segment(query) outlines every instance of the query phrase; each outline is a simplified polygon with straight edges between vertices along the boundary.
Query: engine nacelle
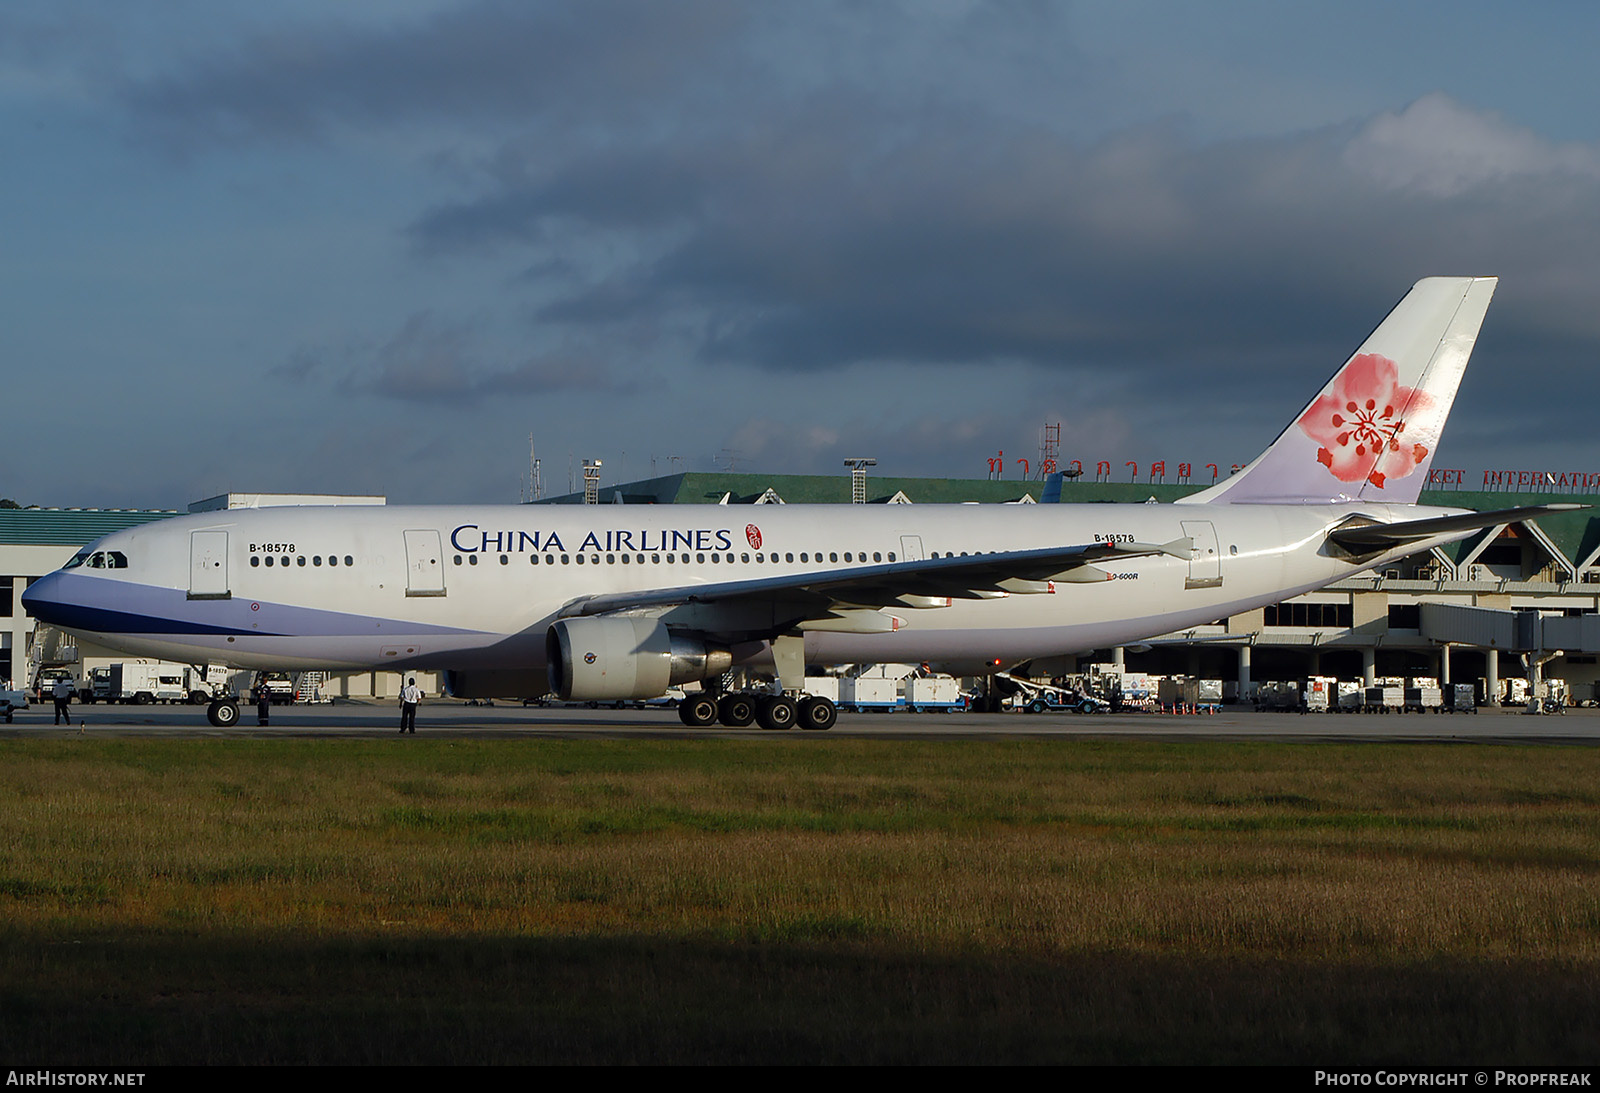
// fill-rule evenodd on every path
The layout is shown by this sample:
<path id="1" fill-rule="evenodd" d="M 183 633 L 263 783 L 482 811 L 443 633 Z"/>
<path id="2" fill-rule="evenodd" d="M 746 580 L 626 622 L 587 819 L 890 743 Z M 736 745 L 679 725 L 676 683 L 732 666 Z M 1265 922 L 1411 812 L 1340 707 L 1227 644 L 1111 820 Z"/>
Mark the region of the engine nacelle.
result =
<path id="1" fill-rule="evenodd" d="M 711 646 L 696 637 L 672 633 L 660 619 L 630 618 L 563 619 L 551 625 L 547 633 L 547 656 L 550 690 L 564 700 L 608 700 L 656 698 L 673 685 L 717 676 L 731 668 L 732 656 L 727 649 Z"/>

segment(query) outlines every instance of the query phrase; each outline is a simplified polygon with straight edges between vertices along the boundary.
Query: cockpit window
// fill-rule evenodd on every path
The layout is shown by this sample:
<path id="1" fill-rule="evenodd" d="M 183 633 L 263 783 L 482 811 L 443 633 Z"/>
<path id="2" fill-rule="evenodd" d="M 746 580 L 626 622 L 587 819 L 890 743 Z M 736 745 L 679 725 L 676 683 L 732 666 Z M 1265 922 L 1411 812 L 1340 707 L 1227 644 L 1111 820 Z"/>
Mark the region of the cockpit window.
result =
<path id="1" fill-rule="evenodd" d="M 80 552 L 61 568 L 70 569 L 86 566 L 93 569 L 124 569 L 128 567 L 126 555 L 119 551 L 100 551 L 96 552 Z"/>

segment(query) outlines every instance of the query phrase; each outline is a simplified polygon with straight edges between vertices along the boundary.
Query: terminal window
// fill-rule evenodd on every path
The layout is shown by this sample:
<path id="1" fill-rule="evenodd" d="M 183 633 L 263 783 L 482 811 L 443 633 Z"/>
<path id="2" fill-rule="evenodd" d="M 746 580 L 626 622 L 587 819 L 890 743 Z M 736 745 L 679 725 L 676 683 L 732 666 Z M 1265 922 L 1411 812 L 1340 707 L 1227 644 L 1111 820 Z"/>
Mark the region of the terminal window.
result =
<path id="1" fill-rule="evenodd" d="M 1286 602 L 1268 606 L 1263 611 L 1263 626 L 1345 628 L 1351 627 L 1353 617 L 1351 604 L 1347 603 Z"/>

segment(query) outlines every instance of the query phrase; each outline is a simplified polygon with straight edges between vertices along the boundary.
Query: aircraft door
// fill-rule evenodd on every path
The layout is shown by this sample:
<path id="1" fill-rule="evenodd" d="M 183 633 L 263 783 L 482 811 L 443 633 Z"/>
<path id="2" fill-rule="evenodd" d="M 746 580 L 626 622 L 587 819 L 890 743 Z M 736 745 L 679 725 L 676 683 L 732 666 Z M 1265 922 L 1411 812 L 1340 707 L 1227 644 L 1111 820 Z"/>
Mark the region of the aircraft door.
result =
<path id="1" fill-rule="evenodd" d="M 226 599 L 231 597 L 228 570 L 228 532 L 224 530 L 191 532 L 191 565 L 189 599 Z"/>
<path id="2" fill-rule="evenodd" d="M 1221 561 L 1217 534 L 1213 523 L 1209 521 L 1181 521 L 1183 534 L 1193 540 L 1194 548 L 1185 585 L 1188 589 L 1218 587 L 1222 586 Z"/>
<path id="3" fill-rule="evenodd" d="M 404 536 L 407 564 L 407 596 L 442 596 L 446 594 L 444 583 L 443 551 L 439 531 L 432 529 L 422 530 L 405 530 Z"/>
<path id="4" fill-rule="evenodd" d="M 901 546 L 901 561 L 921 561 L 924 557 L 922 541 L 920 535 L 900 535 Z"/>

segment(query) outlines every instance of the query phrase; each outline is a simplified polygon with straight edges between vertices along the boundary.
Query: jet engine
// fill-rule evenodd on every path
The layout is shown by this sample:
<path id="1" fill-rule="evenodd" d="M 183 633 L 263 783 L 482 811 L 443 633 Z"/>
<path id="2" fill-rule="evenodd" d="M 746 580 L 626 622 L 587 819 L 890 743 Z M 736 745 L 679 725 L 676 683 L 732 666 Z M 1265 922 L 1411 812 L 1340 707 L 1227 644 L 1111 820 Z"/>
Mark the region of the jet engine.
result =
<path id="1" fill-rule="evenodd" d="M 558 620 L 547 631 L 547 655 L 550 689 L 563 700 L 608 700 L 652 698 L 663 695 L 671 685 L 718 676 L 732 667 L 732 656 L 727 649 L 713 646 L 694 636 L 671 632 L 662 620 L 642 618 L 592 618 Z"/>

